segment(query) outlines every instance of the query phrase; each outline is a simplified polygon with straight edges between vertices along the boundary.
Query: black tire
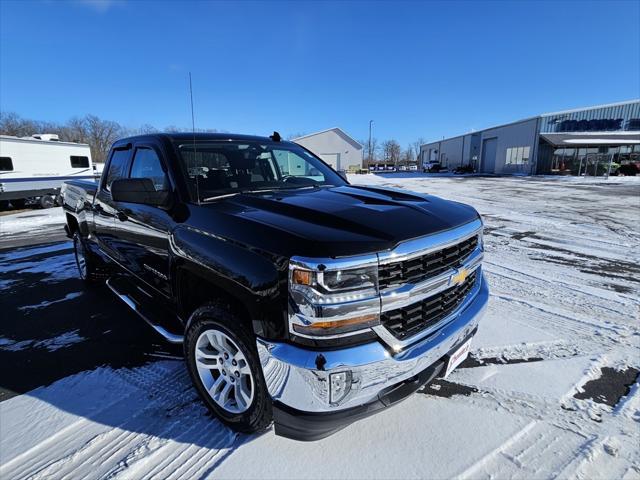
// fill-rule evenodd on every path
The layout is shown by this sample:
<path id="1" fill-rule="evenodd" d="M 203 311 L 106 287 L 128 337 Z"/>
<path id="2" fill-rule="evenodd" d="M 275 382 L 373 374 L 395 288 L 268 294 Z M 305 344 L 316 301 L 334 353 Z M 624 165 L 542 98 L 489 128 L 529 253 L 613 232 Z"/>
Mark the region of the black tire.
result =
<path id="1" fill-rule="evenodd" d="M 8 209 L 9 205 L 9 201 L 5 200 L 0 200 L 0 210 L 4 210 Z"/>
<path id="2" fill-rule="evenodd" d="M 79 231 L 76 231 L 73 236 L 74 255 L 80 278 L 82 280 L 87 284 L 94 284 L 103 279 L 104 275 L 99 271 L 97 259 L 94 256 L 87 248 L 84 240 Z"/>
<path id="3" fill-rule="evenodd" d="M 56 201 L 55 196 L 46 194 L 41 197 L 40 198 L 39 203 L 41 208 L 45 209 L 52 208 L 56 205 Z"/>
<path id="4" fill-rule="evenodd" d="M 26 199 L 13 199 L 15 200 L 11 200 L 11 202 L 12 206 L 16 209 L 24 209 L 26 204 Z"/>
<path id="5" fill-rule="evenodd" d="M 253 433 L 267 428 L 272 423 L 272 402 L 266 386 L 258 354 L 254 335 L 250 333 L 240 318 L 231 311 L 226 306 L 215 303 L 209 303 L 197 309 L 192 315 L 189 327 L 184 338 L 184 352 L 188 370 L 195 387 L 201 398 L 210 410 L 224 423 L 236 431 L 244 433 Z M 195 354 L 197 342 L 203 332 L 211 329 L 220 331 L 232 339 L 237 345 L 247 360 L 253 379 L 253 398 L 246 411 L 234 414 L 224 409 L 214 401 L 203 384 L 197 369 Z"/>

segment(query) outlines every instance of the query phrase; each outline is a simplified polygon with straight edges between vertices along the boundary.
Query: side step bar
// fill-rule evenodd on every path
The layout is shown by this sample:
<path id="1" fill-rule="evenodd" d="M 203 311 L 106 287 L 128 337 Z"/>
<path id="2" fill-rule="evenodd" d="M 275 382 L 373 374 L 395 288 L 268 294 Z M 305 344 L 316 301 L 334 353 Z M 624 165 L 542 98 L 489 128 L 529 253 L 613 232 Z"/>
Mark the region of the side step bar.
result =
<path id="1" fill-rule="evenodd" d="M 145 313 L 144 309 L 130 294 L 126 293 L 126 289 L 122 287 L 117 278 L 111 277 L 105 282 L 107 286 L 126 304 L 144 320 L 159 334 L 167 341 L 174 344 L 179 344 L 183 343 L 183 336 L 171 333 L 165 328 L 152 321 L 149 317 L 149 315 Z"/>

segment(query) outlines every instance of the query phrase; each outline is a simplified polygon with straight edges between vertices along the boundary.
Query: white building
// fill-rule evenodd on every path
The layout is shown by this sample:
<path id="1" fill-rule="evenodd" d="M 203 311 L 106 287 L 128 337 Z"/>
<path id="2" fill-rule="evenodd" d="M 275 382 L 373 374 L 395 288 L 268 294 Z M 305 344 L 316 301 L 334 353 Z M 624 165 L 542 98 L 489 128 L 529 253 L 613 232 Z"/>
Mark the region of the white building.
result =
<path id="1" fill-rule="evenodd" d="M 422 163 L 439 162 L 442 168 L 453 170 L 458 167 L 470 165 L 480 172 L 492 174 L 559 174 L 590 175 L 601 174 L 607 170 L 606 166 L 613 165 L 615 169 L 630 164 L 640 164 L 640 99 L 623 102 L 544 114 L 534 117 L 422 145 L 420 159 Z"/>
<path id="2" fill-rule="evenodd" d="M 308 149 L 324 160 L 336 170 L 342 170 L 346 171 L 354 169 L 358 169 L 362 167 L 363 153 L 363 146 L 339 128 L 335 127 L 330 129 L 314 133 L 293 139 L 292 141 Z"/>

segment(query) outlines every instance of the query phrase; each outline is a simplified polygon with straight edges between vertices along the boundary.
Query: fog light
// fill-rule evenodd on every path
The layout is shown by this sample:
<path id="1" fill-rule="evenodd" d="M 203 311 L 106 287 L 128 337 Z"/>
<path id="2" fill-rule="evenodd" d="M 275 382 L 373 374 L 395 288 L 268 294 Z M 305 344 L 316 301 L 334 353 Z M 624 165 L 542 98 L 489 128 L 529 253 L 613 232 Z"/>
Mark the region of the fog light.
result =
<path id="1" fill-rule="evenodd" d="M 329 384 L 330 388 L 329 397 L 331 404 L 337 404 L 344 399 L 351 389 L 352 378 L 350 370 L 344 372 L 332 373 L 329 377 Z"/>

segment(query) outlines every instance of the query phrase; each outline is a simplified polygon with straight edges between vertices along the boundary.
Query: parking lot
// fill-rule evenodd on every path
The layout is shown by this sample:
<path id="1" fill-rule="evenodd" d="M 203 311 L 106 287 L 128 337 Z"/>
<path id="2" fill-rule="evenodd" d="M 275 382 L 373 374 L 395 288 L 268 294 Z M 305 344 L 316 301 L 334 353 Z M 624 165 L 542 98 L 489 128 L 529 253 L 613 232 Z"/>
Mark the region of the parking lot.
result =
<path id="1" fill-rule="evenodd" d="M 440 177 L 408 173 L 350 176 L 351 181 L 426 192 L 474 205 L 485 218 L 486 271 L 492 290 L 490 306 L 472 346 L 472 356 L 446 380 L 440 380 L 399 405 L 356 424 L 318 443 L 301 443 L 275 437 L 272 430 L 257 436 L 236 435 L 210 416 L 195 394 L 180 358 L 180 349 L 166 344 L 103 286 L 87 289 L 78 280 L 70 242 L 63 235 L 61 210 L 34 210 L 0 217 L 0 326 L 0 478 L 209 478 L 439 478 L 457 476 L 464 478 L 640 478 L 640 324 L 639 320 L 640 256 L 640 182 L 633 178 Z"/>

